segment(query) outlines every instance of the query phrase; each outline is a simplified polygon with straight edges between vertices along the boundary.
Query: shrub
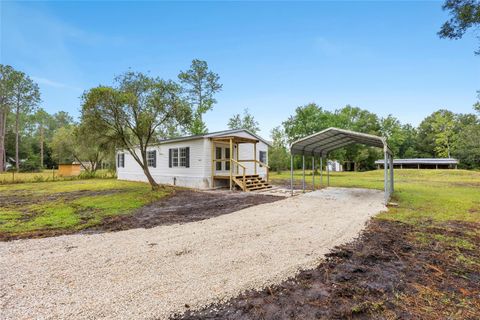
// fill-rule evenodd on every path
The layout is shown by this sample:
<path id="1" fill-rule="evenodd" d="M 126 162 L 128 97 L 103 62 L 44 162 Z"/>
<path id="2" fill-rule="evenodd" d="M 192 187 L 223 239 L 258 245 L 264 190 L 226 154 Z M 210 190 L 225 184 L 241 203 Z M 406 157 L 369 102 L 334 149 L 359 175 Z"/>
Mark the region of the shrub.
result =
<path id="1" fill-rule="evenodd" d="M 20 163 L 20 171 L 23 172 L 41 172 L 40 161 L 38 157 L 39 156 L 30 156 L 29 158 L 24 161 Z"/>

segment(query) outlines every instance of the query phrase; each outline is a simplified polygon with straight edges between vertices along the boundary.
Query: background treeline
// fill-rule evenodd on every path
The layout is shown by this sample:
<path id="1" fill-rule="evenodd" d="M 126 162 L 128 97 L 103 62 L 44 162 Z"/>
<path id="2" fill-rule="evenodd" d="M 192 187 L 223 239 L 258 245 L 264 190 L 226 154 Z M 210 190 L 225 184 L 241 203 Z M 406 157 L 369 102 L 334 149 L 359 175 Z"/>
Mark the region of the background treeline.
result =
<path id="1" fill-rule="evenodd" d="M 180 135 L 206 133 L 207 129 L 202 116 L 216 104 L 215 95 L 222 87 L 217 74 L 209 70 L 206 61 L 193 60 L 189 70 L 179 72 L 178 81 L 166 80 L 135 72 L 127 72 L 114 79 L 114 86 L 100 86 L 86 91 L 82 97 L 81 116 L 77 122 L 67 113 L 62 111 L 50 114 L 40 107 L 41 99 L 38 85 L 27 75 L 8 66 L 0 65 L 0 170 L 32 171 L 57 167 L 59 163 L 80 162 L 86 171 L 94 172 L 101 167 L 114 168 L 116 146 L 134 152 L 135 146 L 142 145 L 142 156 L 149 145 L 162 139 Z M 425 118 L 418 127 L 401 123 L 395 116 L 380 117 L 370 111 L 348 105 L 334 111 L 327 110 L 313 103 L 295 108 L 295 112 L 279 126 L 273 129 L 270 137 L 273 143 L 268 162 L 273 170 L 281 171 L 289 168 L 290 162 L 288 147 L 291 142 L 329 127 L 335 127 L 387 137 L 395 158 L 433 158 L 454 157 L 460 160 L 460 167 L 471 169 L 480 168 L 480 105 L 473 106 L 478 113 L 459 114 L 443 109 L 438 110 Z M 346 162 L 350 168 L 357 170 L 374 169 L 374 161 L 382 157 L 381 150 L 360 145 L 353 145 L 331 153 L 330 158 Z M 246 108 L 243 113 L 233 115 L 226 124 L 230 128 L 246 128 L 257 134 L 261 126 Z M 146 156 L 137 161 L 147 169 Z M 302 164 L 298 156 L 294 164 L 298 169 Z"/>
<path id="2" fill-rule="evenodd" d="M 298 139 L 330 127 L 336 127 L 386 137 L 390 147 L 394 153 L 396 158 L 435 158 L 454 157 L 460 160 L 460 167 L 469 169 L 480 168 L 480 117 L 475 114 L 457 114 L 442 108 L 428 116 L 416 127 L 409 124 L 403 124 L 392 115 L 382 118 L 373 113 L 366 110 L 348 105 L 332 112 L 324 109 L 314 103 L 310 104 L 296 108 L 295 113 L 279 126 L 273 129 L 271 136 L 273 143 L 273 147 L 270 153 L 269 163 L 272 169 L 279 171 L 289 168 L 289 160 L 288 145 Z M 357 170 L 368 170 L 374 168 L 374 161 L 383 157 L 381 150 L 360 145 L 353 145 L 331 153 L 330 158 L 347 162 Z M 295 168 L 301 168 L 301 157 L 296 157 Z M 480 113 L 480 109 L 476 104 L 475 109 Z M 310 166 L 311 160 L 306 162 Z"/>

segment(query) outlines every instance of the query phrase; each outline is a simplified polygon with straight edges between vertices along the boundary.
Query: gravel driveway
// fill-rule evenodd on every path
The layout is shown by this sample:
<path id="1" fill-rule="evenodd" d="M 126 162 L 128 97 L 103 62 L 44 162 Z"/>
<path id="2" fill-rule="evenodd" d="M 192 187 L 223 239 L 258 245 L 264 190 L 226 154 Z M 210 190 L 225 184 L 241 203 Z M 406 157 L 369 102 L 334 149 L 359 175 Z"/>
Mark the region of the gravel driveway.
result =
<path id="1" fill-rule="evenodd" d="M 333 246 L 352 240 L 364 226 L 370 217 L 383 210 L 383 192 L 375 190 L 329 188 L 279 201 L 252 207 L 203 221 L 184 224 L 90 235 L 73 235 L 42 239 L 22 240 L 0 243 L 0 318 L 5 319 L 96 319 L 100 318 L 121 319 L 163 319 L 174 313 L 230 298 L 247 289 L 260 288 L 287 279 L 300 270 L 314 267 Z"/>

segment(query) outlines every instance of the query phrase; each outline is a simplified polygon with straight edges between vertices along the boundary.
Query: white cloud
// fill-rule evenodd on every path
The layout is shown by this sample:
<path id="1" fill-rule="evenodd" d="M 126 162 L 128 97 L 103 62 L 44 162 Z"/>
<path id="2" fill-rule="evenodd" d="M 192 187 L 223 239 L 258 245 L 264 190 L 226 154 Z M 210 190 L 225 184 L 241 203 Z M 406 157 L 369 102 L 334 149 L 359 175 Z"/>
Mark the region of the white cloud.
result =
<path id="1" fill-rule="evenodd" d="M 58 88 L 70 89 L 72 90 L 81 91 L 82 89 L 78 87 L 73 86 L 63 83 L 55 81 L 45 78 L 33 76 L 30 78 L 36 82 L 40 84 L 46 85 L 51 87 Z"/>

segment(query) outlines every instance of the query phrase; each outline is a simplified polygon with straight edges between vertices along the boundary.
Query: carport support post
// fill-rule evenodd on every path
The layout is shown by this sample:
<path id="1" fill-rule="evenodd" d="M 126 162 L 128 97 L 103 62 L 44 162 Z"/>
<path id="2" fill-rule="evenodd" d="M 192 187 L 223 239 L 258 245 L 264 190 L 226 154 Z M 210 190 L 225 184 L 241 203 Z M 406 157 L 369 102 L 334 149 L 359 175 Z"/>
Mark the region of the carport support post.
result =
<path id="1" fill-rule="evenodd" d="M 389 197 L 388 190 L 388 154 L 385 146 L 384 151 L 384 179 L 385 205 L 388 204 Z"/>
<path id="2" fill-rule="evenodd" d="M 291 186 L 291 194 L 293 197 L 293 175 L 294 171 L 293 166 L 293 153 L 291 153 L 290 169 L 291 173 L 291 180 L 290 178 Z"/>
<path id="3" fill-rule="evenodd" d="M 321 154 L 320 159 L 320 185 L 323 186 L 323 157 Z"/>
<path id="4" fill-rule="evenodd" d="M 305 192 L 305 156 L 303 153 L 302 158 L 302 165 L 303 175 L 303 179 L 302 188 L 304 194 Z"/>
<path id="5" fill-rule="evenodd" d="M 327 175 L 327 186 L 331 185 L 330 184 L 330 171 L 328 161 L 328 155 L 326 158 Z"/>
<path id="6" fill-rule="evenodd" d="M 391 195 L 394 191 L 394 167 L 393 156 L 394 155 L 390 154 L 390 189 Z"/>
<path id="7" fill-rule="evenodd" d="M 233 179 L 232 174 L 233 176 L 232 170 L 233 170 L 232 166 L 232 162 L 233 146 L 233 142 L 232 138 L 230 138 L 229 143 L 229 165 L 230 173 L 229 171 L 230 179 L 230 190 L 233 190 Z"/>
<path id="8" fill-rule="evenodd" d="M 312 159 L 312 177 L 313 191 L 315 191 L 315 157 L 313 154 Z"/>

